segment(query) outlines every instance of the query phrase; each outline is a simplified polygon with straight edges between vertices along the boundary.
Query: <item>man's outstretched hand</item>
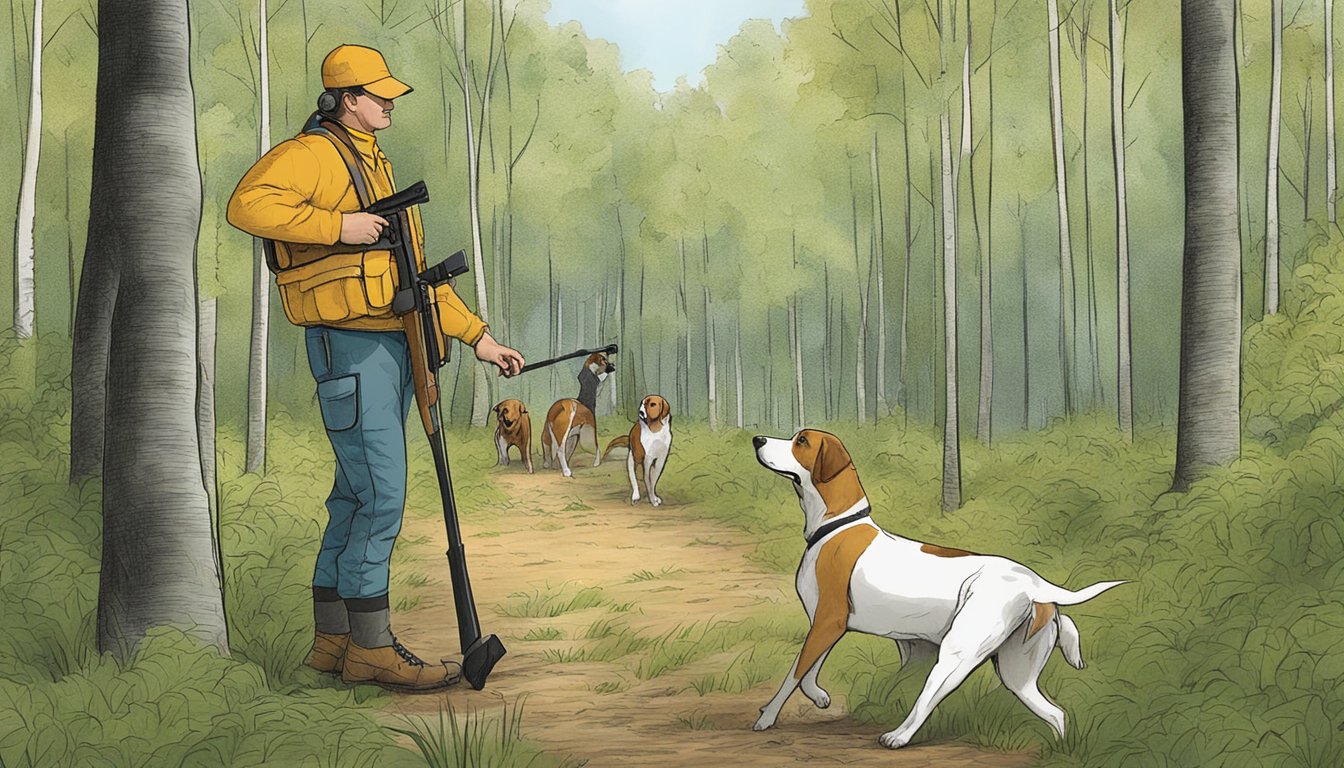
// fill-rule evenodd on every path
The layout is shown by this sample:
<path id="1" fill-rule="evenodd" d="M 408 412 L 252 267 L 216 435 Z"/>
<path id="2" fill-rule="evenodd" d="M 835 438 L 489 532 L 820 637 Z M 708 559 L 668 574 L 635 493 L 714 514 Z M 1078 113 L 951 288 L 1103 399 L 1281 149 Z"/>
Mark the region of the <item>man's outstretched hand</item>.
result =
<path id="1" fill-rule="evenodd" d="M 510 377 L 518 374 L 525 363 L 523 356 L 516 350 L 500 344 L 487 332 L 481 338 L 474 347 L 475 355 L 479 360 L 497 366 L 503 376 Z"/>

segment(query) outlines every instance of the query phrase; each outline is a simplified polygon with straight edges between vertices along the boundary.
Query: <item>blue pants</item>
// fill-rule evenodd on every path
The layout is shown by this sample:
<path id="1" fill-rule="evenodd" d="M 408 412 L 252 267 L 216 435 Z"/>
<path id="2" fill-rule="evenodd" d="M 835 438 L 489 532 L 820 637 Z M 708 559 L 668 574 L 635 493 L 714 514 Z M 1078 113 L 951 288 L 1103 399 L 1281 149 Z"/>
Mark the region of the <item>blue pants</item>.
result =
<path id="1" fill-rule="evenodd" d="M 377 597 L 388 593 L 390 555 L 402 523 L 407 477 L 405 422 L 414 393 L 407 340 L 401 332 L 359 331 L 314 327 L 306 329 L 306 347 L 312 373 L 316 380 L 321 416 L 336 457 L 335 485 L 325 504 L 329 514 L 315 568 L 313 586 L 335 588 L 343 599 Z"/>

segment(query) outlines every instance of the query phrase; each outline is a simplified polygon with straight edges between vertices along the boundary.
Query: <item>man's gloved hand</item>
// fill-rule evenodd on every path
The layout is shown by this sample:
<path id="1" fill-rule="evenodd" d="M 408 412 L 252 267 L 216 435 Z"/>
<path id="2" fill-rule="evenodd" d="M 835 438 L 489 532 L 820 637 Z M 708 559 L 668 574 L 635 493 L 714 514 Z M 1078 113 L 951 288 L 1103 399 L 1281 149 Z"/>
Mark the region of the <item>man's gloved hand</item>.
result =
<path id="1" fill-rule="evenodd" d="M 379 238 L 383 229 L 389 225 L 388 221 L 382 217 L 375 214 L 356 212 L 354 213 L 342 213 L 340 242 L 351 245 L 364 245 L 376 242 Z"/>
<path id="2" fill-rule="evenodd" d="M 510 377 L 518 374 L 525 363 L 523 356 L 518 351 L 500 344 L 486 331 L 474 346 L 476 357 L 481 361 L 495 365 L 505 377 Z"/>

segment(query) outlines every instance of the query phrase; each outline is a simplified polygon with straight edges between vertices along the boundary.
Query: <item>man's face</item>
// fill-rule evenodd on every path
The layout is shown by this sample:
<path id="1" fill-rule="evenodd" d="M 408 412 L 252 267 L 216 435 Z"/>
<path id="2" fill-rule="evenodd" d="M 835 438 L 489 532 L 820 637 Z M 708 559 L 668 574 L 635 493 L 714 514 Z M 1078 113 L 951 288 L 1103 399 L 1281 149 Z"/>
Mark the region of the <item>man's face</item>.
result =
<path id="1" fill-rule="evenodd" d="M 362 92 L 357 95 L 347 94 L 342 98 L 345 111 L 344 117 L 359 129 L 370 133 L 387 128 L 392 124 L 390 114 L 394 106 L 392 100 L 382 98 L 368 92 Z"/>

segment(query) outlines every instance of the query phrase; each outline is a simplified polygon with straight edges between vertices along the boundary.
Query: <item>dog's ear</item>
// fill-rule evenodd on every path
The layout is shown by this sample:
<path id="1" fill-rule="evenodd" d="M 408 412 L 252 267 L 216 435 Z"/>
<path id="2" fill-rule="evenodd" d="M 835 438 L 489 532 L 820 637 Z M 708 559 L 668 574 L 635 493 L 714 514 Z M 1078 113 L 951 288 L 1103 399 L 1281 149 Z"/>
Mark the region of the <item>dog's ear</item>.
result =
<path id="1" fill-rule="evenodd" d="M 828 482 L 836 477 L 841 471 L 852 463 L 851 457 L 838 438 L 832 435 L 826 434 L 821 441 L 812 470 L 812 475 L 815 481 L 823 483 Z"/>

